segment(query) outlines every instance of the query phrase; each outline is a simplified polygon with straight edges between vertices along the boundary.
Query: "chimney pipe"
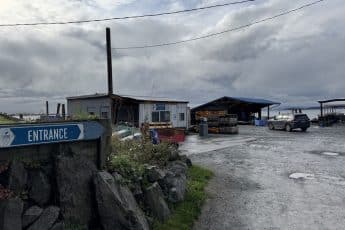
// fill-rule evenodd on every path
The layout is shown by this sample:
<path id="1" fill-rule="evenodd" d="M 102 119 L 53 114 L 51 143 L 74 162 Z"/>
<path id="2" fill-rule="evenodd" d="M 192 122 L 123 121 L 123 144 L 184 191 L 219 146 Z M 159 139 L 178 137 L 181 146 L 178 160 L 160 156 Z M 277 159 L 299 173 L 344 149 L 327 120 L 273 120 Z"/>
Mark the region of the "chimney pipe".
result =
<path id="1" fill-rule="evenodd" d="M 60 113 L 60 108 L 61 104 L 59 102 L 57 105 L 57 110 L 56 115 L 59 115 Z"/>
<path id="2" fill-rule="evenodd" d="M 49 103 L 50 102 L 46 101 L 46 114 L 48 117 L 49 113 Z"/>
<path id="3" fill-rule="evenodd" d="M 113 94 L 113 86 L 112 69 L 112 62 L 111 45 L 111 37 L 110 28 L 107 27 L 106 30 L 106 41 L 107 59 L 107 63 L 108 81 L 108 94 L 111 95 Z"/>
<path id="4" fill-rule="evenodd" d="M 66 115 L 65 104 L 62 104 L 62 116 L 65 121 Z"/>

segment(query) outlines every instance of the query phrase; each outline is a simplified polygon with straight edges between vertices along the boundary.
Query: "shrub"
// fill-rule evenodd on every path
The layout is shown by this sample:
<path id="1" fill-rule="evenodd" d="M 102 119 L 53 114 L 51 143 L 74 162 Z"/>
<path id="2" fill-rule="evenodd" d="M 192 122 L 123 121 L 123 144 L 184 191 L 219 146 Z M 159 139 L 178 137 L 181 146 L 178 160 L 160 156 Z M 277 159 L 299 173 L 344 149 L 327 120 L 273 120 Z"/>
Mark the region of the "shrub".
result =
<path id="1" fill-rule="evenodd" d="M 79 109 L 76 113 L 73 117 L 72 116 L 73 120 L 93 120 L 98 119 L 98 116 L 96 115 L 92 115 Z"/>
<path id="2" fill-rule="evenodd" d="M 122 141 L 115 137 L 114 137 L 112 141 L 113 153 L 110 157 L 110 159 L 116 156 L 126 156 L 130 160 L 135 162 L 139 164 L 153 164 L 162 166 L 165 165 L 173 151 L 175 151 L 173 147 L 167 143 L 162 143 L 157 145 L 153 145 L 152 143 L 144 141 L 142 142 L 131 140 Z"/>
<path id="3" fill-rule="evenodd" d="M 144 166 L 132 160 L 126 155 L 113 155 L 108 163 L 108 170 L 112 172 L 116 172 L 120 174 L 123 178 L 122 182 L 126 184 L 132 189 L 133 184 L 139 182 L 142 177 L 143 177 L 144 171 Z"/>
<path id="4" fill-rule="evenodd" d="M 172 152 L 175 151 L 171 146 L 166 143 L 162 143 L 157 145 L 153 145 L 152 143 L 145 141 L 139 142 L 141 141 L 130 140 L 122 141 L 115 137 L 113 137 L 112 144 L 112 148 L 114 152 L 109 156 L 107 163 L 107 169 L 112 172 L 116 172 L 122 175 L 125 181 L 129 186 L 132 183 L 137 183 L 140 179 L 144 178 L 145 180 L 144 174 L 146 165 L 152 165 L 165 166 Z"/>

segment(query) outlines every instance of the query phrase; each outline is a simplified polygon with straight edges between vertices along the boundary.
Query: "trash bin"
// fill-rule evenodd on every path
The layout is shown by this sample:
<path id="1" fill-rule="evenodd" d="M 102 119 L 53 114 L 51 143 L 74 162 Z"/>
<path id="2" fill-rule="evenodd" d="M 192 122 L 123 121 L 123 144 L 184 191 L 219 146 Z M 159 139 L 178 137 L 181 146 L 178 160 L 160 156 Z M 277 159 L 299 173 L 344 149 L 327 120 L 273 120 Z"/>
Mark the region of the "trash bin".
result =
<path id="1" fill-rule="evenodd" d="M 202 118 L 201 122 L 199 126 L 199 136 L 202 137 L 207 137 L 208 135 L 208 127 L 207 120 L 206 118 Z"/>

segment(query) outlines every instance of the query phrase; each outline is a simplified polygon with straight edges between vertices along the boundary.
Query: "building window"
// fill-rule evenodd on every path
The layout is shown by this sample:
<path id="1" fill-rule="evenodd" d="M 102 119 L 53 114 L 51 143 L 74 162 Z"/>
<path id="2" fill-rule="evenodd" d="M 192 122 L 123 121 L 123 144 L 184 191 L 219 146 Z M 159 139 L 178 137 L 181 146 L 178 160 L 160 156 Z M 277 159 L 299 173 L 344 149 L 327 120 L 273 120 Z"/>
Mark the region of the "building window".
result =
<path id="1" fill-rule="evenodd" d="M 159 112 L 152 112 L 152 120 L 151 118 L 152 122 L 159 122 L 160 121 L 159 116 Z"/>
<path id="2" fill-rule="evenodd" d="M 180 113 L 179 116 L 180 121 L 185 121 L 185 114 L 184 113 Z"/>
<path id="3" fill-rule="evenodd" d="M 154 110 L 157 111 L 164 111 L 166 108 L 165 104 L 154 104 Z"/>
<path id="4" fill-rule="evenodd" d="M 108 106 L 104 106 L 104 105 L 100 107 L 100 114 L 101 118 L 105 119 L 109 119 L 110 117 L 110 107 Z"/>
<path id="5" fill-rule="evenodd" d="M 95 113 L 96 109 L 95 107 L 87 107 L 87 112 L 90 113 Z"/>
<path id="6" fill-rule="evenodd" d="M 153 112 L 152 113 L 152 117 L 151 121 L 154 122 L 170 122 L 171 118 L 170 120 L 170 111 L 161 111 L 157 112 L 155 111 Z"/>
<path id="7" fill-rule="evenodd" d="M 170 111 L 160 111 L 160 121 L 163 122 L 170 122 Z"/>
<path id="8" fill-rule="evenodd" d="M 101 112 L 101 117 L 105 119 L 109 118 L 108 117 L 108 112 Z"/>

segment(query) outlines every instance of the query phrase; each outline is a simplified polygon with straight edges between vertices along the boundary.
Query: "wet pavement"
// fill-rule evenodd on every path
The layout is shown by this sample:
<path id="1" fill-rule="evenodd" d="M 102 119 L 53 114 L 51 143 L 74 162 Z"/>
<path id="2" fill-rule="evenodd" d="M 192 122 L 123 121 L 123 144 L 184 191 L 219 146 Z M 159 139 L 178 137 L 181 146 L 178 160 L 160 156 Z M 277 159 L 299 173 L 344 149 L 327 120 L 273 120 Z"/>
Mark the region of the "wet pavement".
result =
<path id="1" fill-rule="evenodd" d="M 207 189 L 210 194 L 210 199 L 206 202 L 200 218 L 195 225 L 195 229 L 345 229 L 345 126 L 326 128 L 312 127 L 306 133 L 298 132 L 271 131 L 262 127 L 240 126 L 240 134 L 236 136 L 223 136 L 201 139 L 196 136 L 190 136 L 186 143 L 181 146 L 181 150 L 188 154 L 194 163 L 208 167 L 215 172 L 215 177 L 210 183 Z"/>

